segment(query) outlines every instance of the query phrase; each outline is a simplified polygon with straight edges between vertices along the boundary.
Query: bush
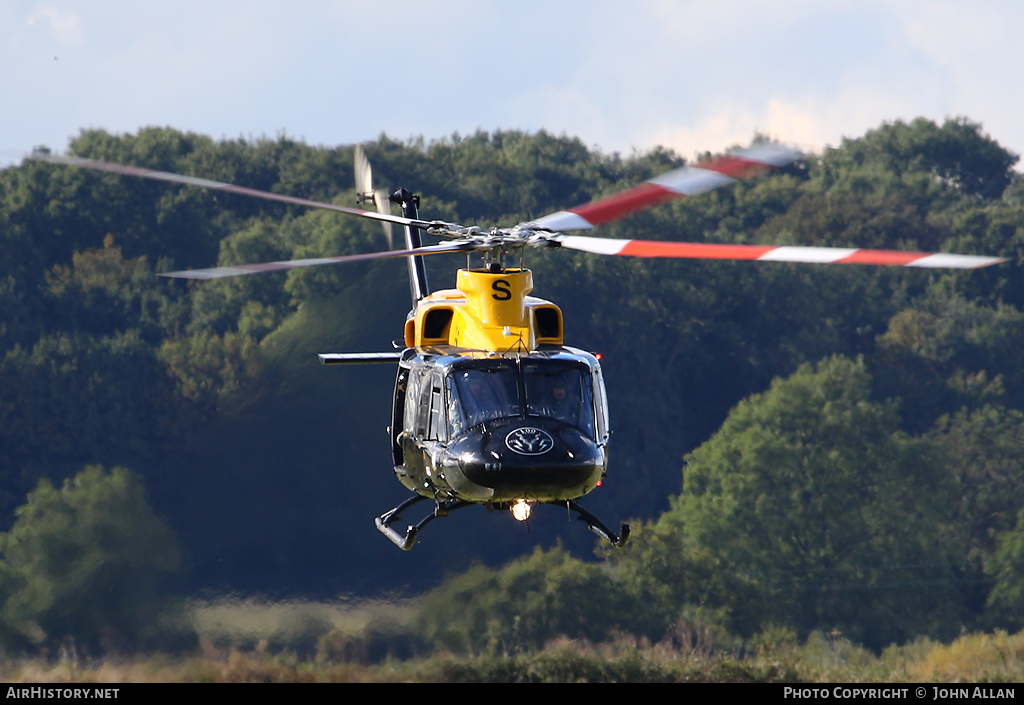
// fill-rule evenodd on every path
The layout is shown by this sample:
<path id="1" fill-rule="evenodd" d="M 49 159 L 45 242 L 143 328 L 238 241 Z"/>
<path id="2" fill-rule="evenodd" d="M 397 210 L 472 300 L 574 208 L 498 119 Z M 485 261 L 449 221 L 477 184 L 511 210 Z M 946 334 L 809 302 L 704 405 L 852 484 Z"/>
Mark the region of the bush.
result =
<path id="1" fill-rule="evenodd" d="M 417 624 L 427 643 L 459 653 L 507 654 L 542 648 L 546 642 L 560 636 L 597 642 L 604 641 L 619 631 L 644 631 L 637 617 L 639 611 L 632 597 L 618 586 L 604 567 L 575 559 L 559 547 L 546 552 L 538 548 L 530 556 L 513 562 L 498 571 L 480 565 L 452 578 L 426 595 Z"/>

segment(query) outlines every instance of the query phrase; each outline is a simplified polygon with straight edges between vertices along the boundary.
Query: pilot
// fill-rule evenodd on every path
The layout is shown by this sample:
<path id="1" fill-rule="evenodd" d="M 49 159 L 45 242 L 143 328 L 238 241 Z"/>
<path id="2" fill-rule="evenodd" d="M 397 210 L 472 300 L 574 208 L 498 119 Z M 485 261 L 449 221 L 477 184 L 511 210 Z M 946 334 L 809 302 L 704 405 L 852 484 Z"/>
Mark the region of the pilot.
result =
<path id="1" fill-rule="evenodd" d="M 564 380 L 558 379 L 551 388 L 549 403 L 547 405 L 548 415 L 554 418 L 570 423 L 575 424 L 578 406 L 569 390 L 568 386 Z"/>
<path id="2" fill-rule="evenodd" d="M 467 418 L 468 426 L 472 426 L 483 421 L 506 415 L 508 404 L 504 397 L 492 384 L 479 373 L 471 372 L 464 372 L 463 377 L 463 384 L 458 385 L 467 392 L 461 395 L 462 402 Z"/>

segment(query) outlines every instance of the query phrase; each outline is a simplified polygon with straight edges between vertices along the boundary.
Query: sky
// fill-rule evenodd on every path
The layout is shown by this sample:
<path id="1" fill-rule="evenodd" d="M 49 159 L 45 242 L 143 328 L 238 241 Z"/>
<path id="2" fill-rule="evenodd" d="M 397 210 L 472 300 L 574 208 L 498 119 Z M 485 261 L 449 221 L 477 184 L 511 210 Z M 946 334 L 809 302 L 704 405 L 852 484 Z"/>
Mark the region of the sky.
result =
<path id="1" fill-rule="evenodd" d="M 755 131 L 814 149 L 837 144 L 888 121 L 966 116 L 1014 153 L 1024 153 L 1024 91 L 1018 78 L 1024 65 L 1024 4 L 1016 0 L 817 0 L 611 1 L 351 0 L 202 0 L 0 0 L 0 164 L 8 164 L 39 143 L 61 151 L 83 127 L 128 133 L 153 124 L 227 138 L 287 135 L 317 145 L 353 144 L 379 137 L 441 139 L 456 133 L 513 129 L 571 135 L 605 152 L 633 153 L 664 145 L 687 157 L 749 141 Z"/>

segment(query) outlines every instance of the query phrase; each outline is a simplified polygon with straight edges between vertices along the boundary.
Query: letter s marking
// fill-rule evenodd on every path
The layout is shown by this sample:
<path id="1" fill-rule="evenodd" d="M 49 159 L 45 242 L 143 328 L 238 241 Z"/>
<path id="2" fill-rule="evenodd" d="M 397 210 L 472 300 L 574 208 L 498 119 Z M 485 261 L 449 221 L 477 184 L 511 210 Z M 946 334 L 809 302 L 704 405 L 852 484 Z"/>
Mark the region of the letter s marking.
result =
<path id="1" fill-rule="evenodd" d="M 492 284 L 492 289 L 499 293 L 492 294 L 492 298 L 499 301 L 505 301 L 512 298 L 512 293 L 509 287 L 509 280 L 495 280 Z"/>

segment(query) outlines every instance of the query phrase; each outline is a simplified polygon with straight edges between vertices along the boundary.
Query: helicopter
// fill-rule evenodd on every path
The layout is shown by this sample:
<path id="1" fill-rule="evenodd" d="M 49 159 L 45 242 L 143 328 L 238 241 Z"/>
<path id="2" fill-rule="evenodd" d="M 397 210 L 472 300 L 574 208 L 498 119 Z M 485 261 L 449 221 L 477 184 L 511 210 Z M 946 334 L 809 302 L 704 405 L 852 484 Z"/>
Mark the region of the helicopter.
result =
<path id="1" fill-rule="evenodd" d="M 320 353 L 323 365 L 392 364 L 397 367 L 388 432 L 394 474 L 413 496 L 375 519 L 376 528 L 402 550 L 411 550 L 425 525 L 462 507 L 481 505 L 492 511 L 510 511 L 516 520 L 527 521 L 538 504 L 565 506 L 602 538 L 618 548 L 628 541 L 631 527 L 623 522 L 617 533 L 579 504 L 579 499 L 601 486 L 608 472 L 609 412 L 599 355 L 565 344 L 562 311 L 555 303 L 532 296 L 533 273 L 522 265 L 526 248 L 565 248 L 599 255 L 900 266 L 924 268 L 981 268 L 1003 262 L 1002 257 L 825 247 L 741 245 L 627 240 L 565 234 L 586 230 L 676 198 L 694 196 L 791 164 L 807 156 L 800 149 L 775 142 L 756 142 L 749 147 L 698 161 L 592 202 L 505 228 L 482 228 L 419 218 L 420 196 L 402 188 L 392 192 L 373 188 L 371 166 L 361 146 L 355 148 L 356 204 L 374 203 L 375 211 L 332 204 L 146 168 L 55 154 L 37 147 L 29 158 L 65 165 L 218 190 L 373 219 L 381 223 L 389 249 L 365 254 L 228 266 L 163 273 L 165 277 L 207 280 L 304 267 L 402 257 L 407 259 L 411 301 L 401 341 L 392 352 Z M 457 270 L 455 289 L 429 290 L 424 255 L 465 253 L 468 266 Z M 401 532 L 394 527 L 408 509 L 423 501 L 433 502 L 433 511 Z M 404 227 L 404 249 L 392 249 L 392 225 Z M 422 233 L 442 238 L 441 244 L 423 245 Z M 402 215 L 391 214 L 391 203 L 400 205 Z M 480 266 L 471 266 L 471 255 L 480 255 Z"/>

